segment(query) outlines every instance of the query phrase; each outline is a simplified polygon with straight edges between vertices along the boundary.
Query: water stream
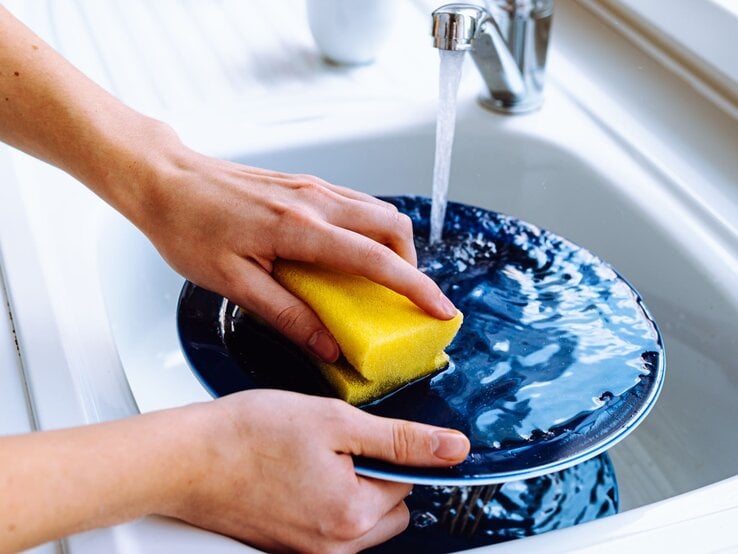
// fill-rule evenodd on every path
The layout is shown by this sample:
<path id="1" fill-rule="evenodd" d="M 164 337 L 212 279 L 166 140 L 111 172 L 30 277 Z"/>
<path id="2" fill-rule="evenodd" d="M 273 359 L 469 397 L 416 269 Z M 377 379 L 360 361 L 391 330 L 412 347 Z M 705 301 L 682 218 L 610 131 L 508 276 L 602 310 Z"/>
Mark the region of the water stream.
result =
<path id="1" fill-rule="evenodd" d="M 439 83 L 439 97 L 436 134 L 435 159 L 434 163 L 430 237 L 430 244 L 440 241 L 445 217 L 451 158 L 456 118 L 456 101 L 461 75 L 465 51 L 439 50 L 440 58 Z"/>

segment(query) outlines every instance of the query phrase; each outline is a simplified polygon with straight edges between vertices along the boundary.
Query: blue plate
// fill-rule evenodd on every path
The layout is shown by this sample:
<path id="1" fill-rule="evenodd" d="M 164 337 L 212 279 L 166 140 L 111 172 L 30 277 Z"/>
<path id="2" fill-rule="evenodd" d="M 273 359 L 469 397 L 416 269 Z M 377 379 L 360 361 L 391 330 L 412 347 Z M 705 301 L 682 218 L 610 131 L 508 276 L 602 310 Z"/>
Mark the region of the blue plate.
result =
<path id="1" fill-rule="evenodd" d="M 382 479 L 430 485 L 463 485 L 497 483 L 526 479 L 571 467 L 604 452 L 636 428 L 654 405 L 664 379 L 664 352 L 658 329 L 638 293 L 604 261 L 561 237 L 511 217 L 456 203 L 449 203 L 441 244 L 428 245 L 430 199 L 419 197 L 385 197 L 413 219 L 420 269 L 432 276 L 465 315 L 465 322 L 448 351 L 452 361 L 446 370 L 408 386 L 362 409 L 375 414 L 459 429 L 471 438 L 471 452 L 466 461 L 452 468 L 424 469 L 398 466 L 362 458 L 356 460 L 357 473 Z M 235 305 L 216 294 L 186 282 L 178 306 L 178 328 L 184 351 L 196 375 L 215 397 L 251 388 L 277 388 L 328 396 L 333 394 L 308 356 L 274 332 L 257 323 Z"/>

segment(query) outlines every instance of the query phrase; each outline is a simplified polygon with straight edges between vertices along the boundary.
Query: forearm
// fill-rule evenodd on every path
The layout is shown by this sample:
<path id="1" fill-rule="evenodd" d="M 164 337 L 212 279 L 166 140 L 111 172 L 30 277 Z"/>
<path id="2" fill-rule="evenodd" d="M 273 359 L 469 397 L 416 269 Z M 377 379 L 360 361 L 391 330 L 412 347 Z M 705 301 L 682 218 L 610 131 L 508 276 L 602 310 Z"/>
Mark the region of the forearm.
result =
<path id="1" fill-rule="evenodd" d="M 154 413 L 114 422 L 86 427 L 0 438 L 0 552 L 13 552 L 76 532 L 117 523 L 152 513 L 173 513 L 175 499 L 186 495 L 187 484 L 199 470 L 189 441 L 198 441 L 197 429 L 200 424 L 193 417 L 196 408 Z"/>
<path id="2" fill-rule="evenodd" d="M 0 5 L 0 139 L 30 154 L 57 166 L 75 176 L 111 204 L 139 224 L 137 211 L 146 203 L 149 192 L 143 189 L 157 169 L 151 166 L 161 160 L 156 154 L 178 143 L 175 135 L 164 125 L 129 108 L 85 76 Z M 128 177 L 124 187 L 119 181 L 122 174 Z"/>

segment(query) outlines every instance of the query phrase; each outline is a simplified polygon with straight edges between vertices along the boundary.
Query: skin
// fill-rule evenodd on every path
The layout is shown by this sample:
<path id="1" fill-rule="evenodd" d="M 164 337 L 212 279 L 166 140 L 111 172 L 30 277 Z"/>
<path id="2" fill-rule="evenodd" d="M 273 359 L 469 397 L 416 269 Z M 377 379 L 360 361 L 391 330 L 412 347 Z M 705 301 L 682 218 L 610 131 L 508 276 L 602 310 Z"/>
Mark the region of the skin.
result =
<path id="1" fill-rule="evenodd" d="M 0 439 L 0 552 L 14 552 L 59 537 L 152 514 L 168 515 L 236 538 L 271 552 L 355 552 L 379 543 L 402 531 L 409 521 L 404 499 L 412 486 L 356 476 L 351 455 L 363 455 L 406 465 L 445 466 L 461 461 L 468 451 L 468 440 L 459 433 L 419 424 L 374 417 L 338 400 L 319 398 L 282 391 L 245 391 L 212 402 L 138 416 L 114 422 Z"/>
<path id="2" fill-rule="evenodd" d="M 246 391 L 211 402 L 86 427 L 0 438 L 0 552 L 12 552 L 86 529 L 113 524 L 154 513 L 175 517 L 271 551 L 353 552 L 381 542 L 404 529 L 409 519 L 404 500 L 411 487 L 356 476 L 351 456 L 359 454 L 405 465 L 446 466 L 461 462 L 470 450 L 467 438 L 455 431 L 371 416 L 342 402 L 279 391 Z M 450 319 L 457 311 L 435 284 L 416 269 L 410 222 L 393 207 L 364 194 L 305 175 L 283 174 L 202 156 L 183 145 L 171 128 L 128 108 L 85 77 L 0 6 L 0 136 L 2 140 L 67 171 L 126 216 L 148 236 L 165 259 L 187 279 L 226 296 L 261 316 L 299 345 L 328 362 L 340 355 L 335 341 L 313 312 L 271 278 L 272 263 L 278 258 L 317 262 L 366 277 L 401 292 L 434 317 Z"/>
<path id="3" fill-rule="evenodd" d="M 451 319 L 457 311 L 431 279 L 417 270 L 411 222 L 393 206 L 362 193 L 328 183 L 309 175 L 284 174 L 207 157 L 184 146 L 169 126 L 129 109 L 79 72 L 8 13 L 2 9 L 0 47 L 0 139 L 69 172 L 138 226 L 151 240 L 172 268 L 197 284 L 213 290 L 252 310 L 297 343 L 327 361 L 335 361 L 339 353 L 337 344 L 312 310 L 271 278 L 272 262 L 278 257 L 319 263 L 366 277 L 404 294 L 429 314 L 442 319 Z"/>

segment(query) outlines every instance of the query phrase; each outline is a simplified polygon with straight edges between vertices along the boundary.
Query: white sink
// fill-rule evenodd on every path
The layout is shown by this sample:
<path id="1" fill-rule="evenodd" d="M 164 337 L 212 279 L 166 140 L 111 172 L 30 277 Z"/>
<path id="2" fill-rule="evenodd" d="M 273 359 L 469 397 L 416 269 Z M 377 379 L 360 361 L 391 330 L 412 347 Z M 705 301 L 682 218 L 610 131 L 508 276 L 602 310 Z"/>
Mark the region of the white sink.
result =
<path id="1" fill-rule="evenodd" d="M 508 118 L 485 113 L 466 97 L 461 103 L 452 170 L 450 199 L 511 214 L 561 234 L 608 260 L 640 291 L 664 334 L 667 359 L 666 384 L 655 408 L 640 428 L 611 451 L 619 482 L 623 514 L 598 522 L 611 526 L 590 538 L 621 534 L 646 521 L 643 510 L 659 514 L 659 526 L 691 517 L 689 509 L 713 511 L 719 498 L 734 510 L 738 469 L 738 402 L 737 342 L 738 292 L 734 288 L 737 253 L 712 237 L 700 211 L 676 199 L 671 184 L 632 155 L 553 88 L 546 102 L 549 109 L 527 117 Z M 38 272 L 44 276 L 49 298 L 37 294 L 35 305 L 47 302 L 56 318 L 48 318 L 48 307 L 19 313 L 19 327 L 52 325 L 44 338 L 60 333 L 62 345 L 58 352 L 44 343 L 43 354 L 66 362 L 89 422 L 125 414 L 128 383 L 139 409 L 146 411 L 210 398 L 185 363 L 175 329 L 176 302 L 183 280 L 166 265 L 143 236 L 118 214 L 52 170 L 21 159 L 15 161 L 17 176 L 25 185 L 20 194 L 29 214 L 29 237 L 40 251 Z M 290 124 L 260 134 L 259 146 L 204 148 L 249 164 L 287 171 L 314 173 L 330 181 L 381 195 L 430 194 L 434 128 L 432 111 L 421 109 L 412 114 L 387 104 L 372 112 L 351 112 L 351 117 Z M 43 395 L 46 381 L 36 377 L 39 353 L 24 343 L 31 354 L 26 359 L 36 395 Z M 58 192 L 43 181 L 58 180 Z M 14 286 L 17 304 L 24 286 Z M 24 333 L 26 343 L 41 333 Z M 525 540 L 505 548 L 524 548 Z M 702 487 L 731 478 L 715 488 Z"/>
<path id="2" fill-rule="evenodd" d="M 738 514 L 738 298 L 738 207 L 735 123 L 670 72 L 587 12 L 599 2 L 560 2 L 550 57 L 545 106 L 539 113 L 507 118 L 483 112 L 469 96 L 476 83 L 463 83 L 449 198 L 511 214 L 563 235 L 609 261 L 640 291 L 664 334 L 667 364 L 666 381 L 660 398 L 643 425 L 611 451 L 620 487 L 622 513 L 604 520 L 495 547 L 495 552 L 652 551 L 654 543 L 676 551 L 728 550 L 737 546 L 732 530 Z M 176 301 L 183 282 L 135 228 L 68 176 L 24 156 L 0 149 L 0 259 L 37 426 L 49 428 L 99 421 L 210 398 L 185 363 L 175 330 Z M 328 82 L 342 81 L 341 95 L 329 87 L 281 88 L 279 94 L 245 96 L 249 87 L 241 86 L 242 102 L 209 97 L 194 109 L 152 114 L 175 125 L 188 144 L 204 152 L 270 168 L 316 174 L 328 180 L 379 195 L 430 194 L 435 109 L 423 79 L 414 89 L 407 83 L 429 74 L 400 67 L 388 86 L 365 89 L 361 71 L 345 79 L 329 73 Z M 209 551 L 242 552 L 245 545 L 153 518 L 71 538 L 69 552 Z M 127 86 L 134 99 L 142 86 L 135 79 Z M 79 51 L 87 57 L 91 49 L 81 40 Z M 67 30 L 77 38 L 76 18 Z"/>
<path id="3" fill-rule="evenodd" d="M 470 101 L 463 103 L 458 121 L 450 189 L 451 199 L 511 214 L 556 232 L 584 246 L 611 263 L 640 291 L 664 334 L 668 371 L 663 392 L 653 412 L 636 432 L 611 451 L 620 485 L 622 511 L 678 495 L 738 474 L 738 429 L 730 423 L 738 421 L 738 375 L 735 364 L 738 354 L 735 332 L 738 315 L 738 291 L 732 291 L 731 261 L 694 245 L 695 216 L 670 196 L 669 183 L 657 177 L 559 98 L 555 118 L 543 113 L 525 118 L 508 118 L 487 114 Z M 103 217 L 99 259 L 104 296 L 120 358 L 142 411 L 208 397 L 189 370 L 178 346 L 174 313 L 182 279 L 171 271 L 138 231 L 119 217 Z M 415 121 L 378 133 L 345 134 L 332 140 L 325 135 L 307 145 L 236 155 L 236 161 L 290 172 L 313 173 L 335 183 L 351 186 L 376 195 L 429 194 L 435 128 L 430 118 L 418 117 Z M 576 117 L 577 131 L 558 123 Z"/>
<path id="4" fill-rule="evenodd" d="M 467 95 L 461 100 L 450 185 L 450 199 L 514 215 L 565 236 L 610 262 L 640 291 L 664 334 L 667 365 L 665 386 L 653 412 L 635 432 L 611 451 L 620 487 L 622 514 L 580 527 L 605 524 L 594 533 L 579 531 L 573 540 L 594 544 L 680 523 L 686 536 L 694 536 L 686 522 L 711 514 L 729 518 L 738 510 L 738 384 L 736 328 L 738 320 L 738 246 L 714 230 L 720 227 L 699 207 L 675 192 L 677 186 L 607 132 L 558 89 L 550 87 L 544 111 L 513 118 L 486 113 Z M 123 218 L 61 173 L 22 157 L 14 159 L 15 177 L 22 187 L 6 189 L 11 205 L 24 207 L 4 214 L 19 240 L 3 244 L 13 304 L 22 307 L 15 316 L 39 422 L 43 428 L 92 421 L 209 399 L 208 394 L 185 363 L 176 332 L 174 311 L 183 279 L 170 270 L 147 240 Z M 282 125 L 252 123 L 248 129 L 237 123 L 222 136 L 214 136 L 196 119 L 181 128 L 186 140 L 202 150 L 253 165 L 314 175 L 377 195 L 430 194 L 434 131 L 433 108 L 388 102 L 354 105 L 349 102 L 327 110 L 317 104 L 313 118 L 287 118 Z M 526 539 L 504 549 L 552 548 Z M 58 398 L 76 398 L 72 410 Z M 567 535 L 565 530 L 533 539 Z M 274 106 L 275 112 L 284 116 L 285 106 Z"/>

